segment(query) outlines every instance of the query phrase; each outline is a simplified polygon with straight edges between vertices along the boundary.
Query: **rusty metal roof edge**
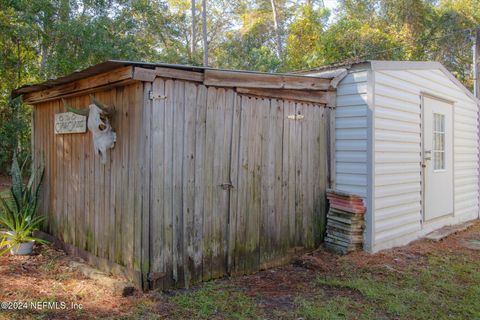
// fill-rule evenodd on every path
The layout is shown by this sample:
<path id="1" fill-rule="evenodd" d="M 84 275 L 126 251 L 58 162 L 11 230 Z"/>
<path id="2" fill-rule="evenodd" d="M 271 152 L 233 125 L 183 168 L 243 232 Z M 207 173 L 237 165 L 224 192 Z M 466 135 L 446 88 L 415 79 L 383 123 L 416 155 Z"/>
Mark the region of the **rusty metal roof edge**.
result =
<path id="1" fill-rule="evenodd" d="M 60 85 L 79 80 L 87 77 L 96 75 L 113 70 L 120 67 L 127 66 L 132 66 L 150 68 L 161 67 L 199 72 L 203 72 L 206 70 L 216 70 L 242 73 L 261 74 L 266 74 L 292 76 L 309 77 L 301 74 L 287 73 L 274 73 L 253 71 L 241 70 L 220 69 L 200 66 L 173 64 L 149 62 L 132 61 L 124 60 L 107 60 L 107 61 L 88 67 L 84 69 L 75 71 L 67 75 L 52 79 L 36 84 L 27 84 L 13 90 L 11 94 L 12 98 L 14 98 L 26 93 L 41 91 L 47 89 Z"/>
<path id="2" fill-rule="evenodd" d="M 358 60 L 356 61 L 352 61 L 342 62 L 326 65 L 321 66 L 313 68 L 296 70 L 292 70 L 291 73 L 296 75 L 300 75 L 313 72 L 320 72 L 344 68 L 345 69 L 349 69 L 353 66 L 371 62 L 371 60 Z"/>

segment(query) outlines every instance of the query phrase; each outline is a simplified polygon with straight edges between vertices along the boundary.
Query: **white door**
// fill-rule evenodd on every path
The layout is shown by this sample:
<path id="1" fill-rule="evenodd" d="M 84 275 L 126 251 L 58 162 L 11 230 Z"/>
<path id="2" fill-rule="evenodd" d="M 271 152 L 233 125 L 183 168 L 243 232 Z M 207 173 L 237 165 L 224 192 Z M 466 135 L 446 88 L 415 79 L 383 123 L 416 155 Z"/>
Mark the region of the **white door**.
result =
<path id="1" fill-rule="evenodd" d="M 423 188 L 424 194 L 424 220 L 427 221 L 444 216 L 453 214 L 453 105 L 447 102 L 429 97 L 423 96 L 423 164 L 424 184 Z"/>

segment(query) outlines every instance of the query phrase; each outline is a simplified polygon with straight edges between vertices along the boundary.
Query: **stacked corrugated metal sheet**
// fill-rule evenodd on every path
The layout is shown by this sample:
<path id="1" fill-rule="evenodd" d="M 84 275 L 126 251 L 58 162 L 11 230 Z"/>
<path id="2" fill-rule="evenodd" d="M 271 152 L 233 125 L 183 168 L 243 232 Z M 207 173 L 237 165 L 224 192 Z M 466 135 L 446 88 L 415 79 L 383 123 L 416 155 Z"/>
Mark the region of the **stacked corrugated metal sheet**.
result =
<path id="1" fill-rule="evenodd" d="M 330 189 L 327 192 L 327 199 L 329 200 L 330 208 L 327 215 L 327 222 L 325 242 L 325 246 L 329 249 L 344 254 L 355 250 L 362 249 L 363 243 L 364 218 L 365 208 L 362 198 L 353 194 Z"/>

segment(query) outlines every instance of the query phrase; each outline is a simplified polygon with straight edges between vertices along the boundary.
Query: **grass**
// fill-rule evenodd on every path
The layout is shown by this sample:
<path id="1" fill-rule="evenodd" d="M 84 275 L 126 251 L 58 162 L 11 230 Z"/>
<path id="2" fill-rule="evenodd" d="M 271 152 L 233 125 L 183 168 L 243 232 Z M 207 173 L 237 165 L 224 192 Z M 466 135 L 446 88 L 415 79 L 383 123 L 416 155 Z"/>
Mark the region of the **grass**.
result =
<path id="1" fill-rule="evenodd" d="M 324 302 L 318 303 L 326 298 L 320 295 L 314 299 L 306 300 L 299 299 L 298 304 L 298 309 L 294 314 L 299 318 L 308 319 L 330 319 L 335 320 L 340 319 L 344 319 L 353 315 L 353 312 L 349 310 L 354 307 L 358 307 L 360 305 L 358 303 L 350 298 L 346 297 L 336 297 Z"/>
<path id="2" fill-rule="evenodd" d="M 357 319 L 480 319 L 480 251 L 470 250 L 462 246 L 463 240 L 480 240 L 480 222 L 470 231 L 454 236 L 439 243 L 420 241 L 408 247 L 388 251 L 375 255 L 360 253 L 339 257 L 320 251 L 314 254 L 322 263 L 308 267 L 304 264 L 296 264 L 248 276 L 214 281 L 198 285 L 193 288 L 143 294 L 138 292 L 132 297 L 125 298 L 113 295 L 92 280 L 86 279 L 69 269 L 69 257 L 45 246 L 41 255 L 28 258 L 4 257 L 0 258 L 0 283 L 9 283 L 7 296 L 0 291 L 0 301 L 18 300 L 27 301 L 72 301 L 84 304 L 86 309 L 69 311 L 69 318 L 145 319 Z M 0 313 L 0 319 L 37 319 L 64 318 L 64 314 L 53 311 L 46 310 L 21 314 L 16 312 Z M 37 271 L 31 273 L 24 268 Z M 23 278 L 27 274 L 32 278 Z"/>
<path id="3" fill-rule="evenodd" d="M 273 312 L 258 307 L 261 302 L 248 297 L 244 293 L 224 284 L 208 284 L 196 291 L 179 294 L 169 299 L 181 317 L 192 317 L 196 319 L 210 319 L 214 318 L 231 319 L 261 319 L 265 318 L 304 319 L 452 319 L 480 319 L 480 266 L 478 262 L 478 255 L 451 252 L 446 254 L 428 256 L 425 261 L 413 263 L 398 269 L 381 265 L 358 268 L 350 266 L 348 258 L 343 260 L 334 273 L 319 274 L 306 292 L 296 292 L 295 307 L 287 310 Z"/>
<path id="4" fill-rule="evenodd" d="M 170 298 L 170 302 L 176 306 L 176 315 L 180 318 L 195 315 L 194 318 L 199 319 L 226 318 L 231 319 L 247 319 L 254 318 L 256 314 L 256 309 L 255 302 L 252 298 L 248 297 L 240 290 L 235 290 L 234 288 L 213 282 L 207 284 L 192 292 L 184 293 L 180 293 Z"/>
<path id="5" fill-rule="evenodd" d="M 450 255 L 446 256 L 430 256 L 426 265 L 411 266 L 399 272 L 386 272 L 380 273 L 376 270 L 369 268 L 362 270 L 348 270 L 348 267 L 344 267 L 345 274 L 341 277 L 328 275 L 319 277 L 317 281 L 321 287 L 338 289 L 340 294 L 344 290 L 346 297 L 334 297 L 326 300 L 321 297 L 311 301 L 302 301 L 299 315 L 309 319 L 344 319 L 349 318 L 370 319 L 374 318 L 397 319 L 480 319 L 480 269 L 477 261 L 461 255 Z M 358 296 L 357 300 L 347 297 L 352 291 L 357 292 Z"/>
<path id="6" fill-rule="evenodd" d="M 131 320 L 136 319 L 162 319 L 166 318 L 171 319 L 252 319 L 257 318 L 257 312 L 254 300 L 235 288 L 214 281 L 197 287 L 192 290 L 186 290 L 172 291 L 169 297 L 161 293 L 155 293 L 161 297 L 159 301 L 152 297 L 139 300 L 136 304 L 134 309 L 129 314 L 122 317 L 113 317 L 116 319 Z M 158 306 L 163 306 L 163 312 L 159 312 Z"/>

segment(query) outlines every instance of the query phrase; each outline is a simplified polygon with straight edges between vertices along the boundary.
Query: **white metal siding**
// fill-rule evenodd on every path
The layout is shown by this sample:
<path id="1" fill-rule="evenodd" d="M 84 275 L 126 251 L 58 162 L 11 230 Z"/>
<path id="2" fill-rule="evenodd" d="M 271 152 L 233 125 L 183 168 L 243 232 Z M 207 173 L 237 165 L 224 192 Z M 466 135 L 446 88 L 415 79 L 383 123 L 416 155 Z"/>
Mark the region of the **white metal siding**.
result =
<path id="1" fill-rule="evenodd" d="M 373 194 L 374 200 L 374 235 L 372 251 L 377 251 L 382 249 L 405 244 L 439 227 L 473 219 L 478 217 L 478 160 L 477 107 L 470 98 L 440 70 L 376 70 L 374 74 L 374 153 L 373 157 L 375 162 Z M 454 216 L 440 219 L 432 223 L 421 224 L 421 118 L 420 95 L 422 91 L 454 102 Z M 343 122 L 360 124 L 364 123 L 359 119 L 348 119 Z M 351 180 L 363 183 L 363 179 L 356 178 Z"/>
<path id="2" fill-rule="evenodd" d="M 336 189 L 354 193 L 364 198 L 367 198 L 367 130 L 368 126 L 367 119 L 367 70 L 360 71 L 351 71 L 340 83 L 337 88 L 336 115 L 336 131 L 335 135 L 336 141 Z"/>

